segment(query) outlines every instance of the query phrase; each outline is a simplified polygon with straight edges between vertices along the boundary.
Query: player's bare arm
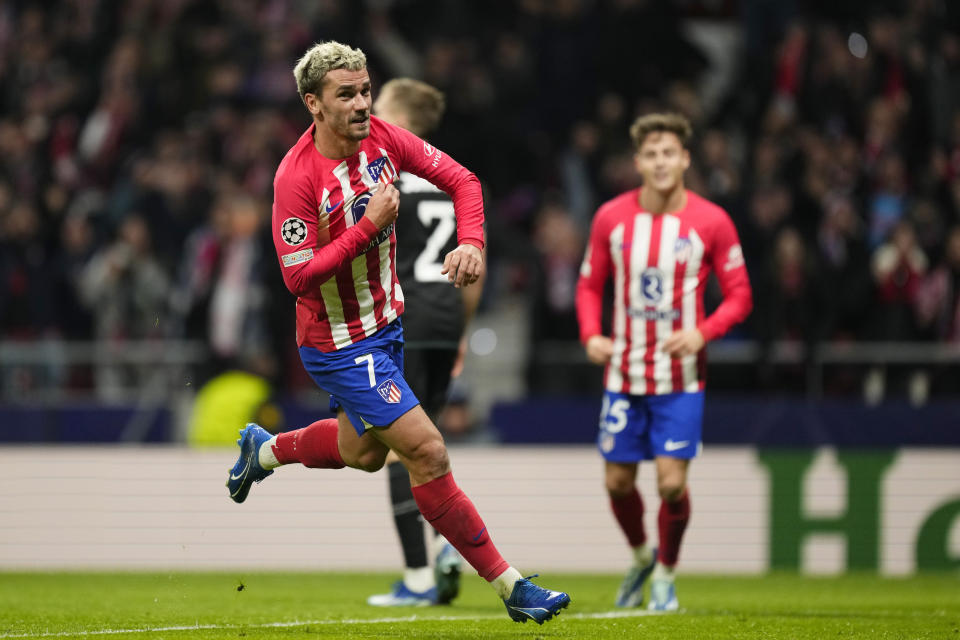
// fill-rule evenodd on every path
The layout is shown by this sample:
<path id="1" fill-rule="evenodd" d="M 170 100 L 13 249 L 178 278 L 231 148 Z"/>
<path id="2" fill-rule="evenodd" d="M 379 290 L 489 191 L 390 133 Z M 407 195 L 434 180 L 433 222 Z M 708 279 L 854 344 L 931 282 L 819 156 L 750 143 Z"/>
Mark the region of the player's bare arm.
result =
<path id="1" fill-rule="evenodd" d="M 600 335 L 595 335 L 586 340 L 585 349 L 588 360 L 593 363 L 599 365 L 606 365 L 612 357 L 613 347 L 612 339 L 606 336 Z"/>
<path id="2" fill-rule="evenodd" d="M 478 281 L 483 273 L 484 269 L 483 253 L 481 249 L 472 244 L 464 243 L 446 255 L 441 273 L 447 276 L 449 282 L 453 283 L 456 288 L 470 285 Z"/>
<path id="3" fill-rule="evenodd" d="M 368 202 L 364 217 L 368 218 L 376 225 L 378 230 L 382 230 L 386 228 L 396 220 L 398 216 L 399 198 L 399 190 L 391 184 L 377 190 Z"/>
<path id="4" fill-rule="evenodd" d="M 663 344 L 663 351 L 673 359 L 695 354 L 701 350 L 705 345 L 705 339 L 699 329 L 682 329 L 672 333 Z"/>

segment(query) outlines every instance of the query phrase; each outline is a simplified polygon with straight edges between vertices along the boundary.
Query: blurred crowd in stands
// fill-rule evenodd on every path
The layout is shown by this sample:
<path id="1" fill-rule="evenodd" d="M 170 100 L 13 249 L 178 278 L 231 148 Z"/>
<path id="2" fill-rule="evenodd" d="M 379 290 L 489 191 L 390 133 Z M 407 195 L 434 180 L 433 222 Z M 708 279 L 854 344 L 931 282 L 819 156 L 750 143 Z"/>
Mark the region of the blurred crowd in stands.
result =
<path id="1" fill-rule="evenodd" d="M 291 68 L 313 41 L 336 39 L 365 49 L 375 86 L 396 75 L 416 76 L 444 90 L 449 112 L 433 142 L 477 173 L 486 186 L 491 276 L 483 305 L 490 310 L 517 292 L 531 301 L 530 343 L 577 340 L 573 292 L 592 214 L 602 201 L 637 184 L 627 130 L 636 114 L 659 109 L 683 111 L 695 125 L 689 187 L 727 208 L 741 233 L 757 308 L 736 336 L 761 341 L 887 340 L 960 342 L 960 3 L 943 0 L 812 2 L 764 0 L 446 0 L 162 0 L 29 2 L 13 0 L 0 4 L 0 340 L 189 338 L 203 340 L 214 354 L 208 374 L 237 363 L 288 385 L 303 381 L 295 349 L 292 299 L 282 284 L 268 229 L 275 167 L 310 122 L 296 94 Z"/>

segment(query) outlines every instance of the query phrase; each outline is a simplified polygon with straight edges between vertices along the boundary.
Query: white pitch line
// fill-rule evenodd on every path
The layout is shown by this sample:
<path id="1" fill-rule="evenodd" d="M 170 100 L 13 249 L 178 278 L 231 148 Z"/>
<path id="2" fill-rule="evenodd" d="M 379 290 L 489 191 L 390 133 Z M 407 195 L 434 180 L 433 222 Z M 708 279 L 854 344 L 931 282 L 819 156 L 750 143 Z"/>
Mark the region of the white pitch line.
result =
<path id="1" fill-rule="evenodd" d="M 282 628 L 313 625 L 324 625 L 341 624 L 352 625 L 404 623 L 426 621 L 477 621 L 503 619 L 503 615 L 471 616 L 422 616 L 413 615 L 404 617 L 375 618 L 369 619 L 335 619 L 296 621 L 238 625 L 190 625 L 144 628 L 87 630 L 71 632 L 44 632 L 36 634 L 0 634 L 0 640 L 27 638 L 44 638 L 109 635 L 181 631 L 241 629 L 248 628 Z M 564 619 L 606 619 L 639 617 L 659 614 L 644 610 L 627 611 L 612 611 L 596 613 L 582 613 L 564 614 Z"/>

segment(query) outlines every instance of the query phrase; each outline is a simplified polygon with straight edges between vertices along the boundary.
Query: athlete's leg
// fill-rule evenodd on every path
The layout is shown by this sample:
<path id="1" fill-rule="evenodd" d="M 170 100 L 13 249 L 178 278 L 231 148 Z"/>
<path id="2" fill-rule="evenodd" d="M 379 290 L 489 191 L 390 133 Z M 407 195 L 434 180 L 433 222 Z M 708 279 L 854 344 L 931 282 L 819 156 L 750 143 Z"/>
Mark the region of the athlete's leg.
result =
<path id="1" fill-rule="evenodd" d="M 690 514 L 690 502 L 687 487 L 687 476 L 690 460 L 661 456 L 657 456 L 656 461 L 658 486 L 661 502 L 658 518 L 659 541 L 659 560 L 665 567 L 672 568 L 677 563 L 681 541 L 688 523 Z"/>
<path id="2" fill-rule="evenodd" d="M 638 463 L 623 463 L 606 461 L 605 466 L 605 484 L 610 500 L 610 504 L 614 514 L 631 547 L 636 547 L 642 545 L 646 542 L 646 534 L 643 522 L 644 505 L 636 484 L 636 479 L 638 467 Z"/>
<path id="3" fill-rule="evenodd" d="M 471 501 L 456 484 L 450 471 L 449 458 L 440 433 L 418 405 L 393 422 L 388 428 L 373 430 L 374 435 L 396 452 L 410 473 L 413 494 L 423 515 L 494 588 L 506 604 L 512 618 L 519 621 L 530 615 L 540 622 L 556 614 L 570 602 L 566 594 L 541 589 L 523 579 L 520 573 L 504 560 L 494 545 L 486 526 Z"/>
<path id="4" fill-rule="evenodd" d="M 436 586 L 436 578 L 428 566 L 427 544 L 424 532 L 423 520 L 412 493 L 409 474 L 397 455 L 391 449 L 386 461 L 388 472 L 389 493 L 393 511 L 394 521 L 405 561 L 404 583 L 410 591 L 423 593 Z M 403 364 L 404 378 L 434 424 L 444 405 L 452 366 L 457 351 L 453 349 L 408 348 L 403 353 Z M 438 589 L 437 596 L 438 601 L 449 602 L 455 594 L 448 588 L 442 599 Z"/>
<path id="5" fill-rule="evenodd" d="M 323 419 L 303 428 L 282 433 L 274 437 L 260 447 L 259 454 L 260 464 L 268 470 L 281 465 L 299 462 L 305 466 L 313 468 L 341 468 L 345 466 L 366 471 L 375 471 L 383 467 L 388 450 L 379 440 L 368 435 L 359 436 L 344 412 L 340 409 L 336 419 Z"/>

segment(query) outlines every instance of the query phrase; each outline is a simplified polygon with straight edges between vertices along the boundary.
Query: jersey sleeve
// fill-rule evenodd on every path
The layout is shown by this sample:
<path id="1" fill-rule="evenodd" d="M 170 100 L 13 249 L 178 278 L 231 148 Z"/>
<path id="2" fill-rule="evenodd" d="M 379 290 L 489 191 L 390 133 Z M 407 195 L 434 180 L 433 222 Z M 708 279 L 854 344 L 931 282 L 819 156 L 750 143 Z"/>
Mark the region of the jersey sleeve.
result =
<path id="1" fill-rule="evenodd" d="M 710 266 L 718 278 L 722 294 L 722 301 L 712 314 L 701 322 L 698 328 L 707 342 L 725 334 L 736 324 L 743 321 L 751 311 L 753 305 L 751 288 L 739 239 L 732 221 L 726 213 L 720 210 L 716 221 L 711 230 Z"/>
<path id="2" fill-rule="evenodd" d="M 365 217 L 332 240 L 325 231 L 322 238 L 318 222 L 318 209 L 311 192 L 309 180 L 304 177 L 278 176 L 274 184 L 274 201 L 272 221 L 273 238 L 285 284 L 292 293 L 300 297 L 316 297 L 319 293 L 319 286 L 366 249 L 378 233 L 376 225 Z"/>
<path id="3" fill-rule="evenodd" d="M 484 216 L 482 188 L 476 175 L 432 145 L 406 130 L 381 121 L 387 134 L 393 142 L 399 157 L 400 165 L 398 169 L 407 171 L 427 180 L 448 194 L 453 201 L 457 225 L 458 244 L 471 244 L 484 249 Z"/>
<path id="4" fill-rule="evenodd" d="M 579 325 L 581 343 L 585 343 L 590 337 L 602 334 L 602 304 L 604 287 L 610 272 L 609 226 L 606 221 L 606 217 L 599 213 L 593 219 L 589 240 L 581 267 L 576 292 L 576 309 Z"/>

